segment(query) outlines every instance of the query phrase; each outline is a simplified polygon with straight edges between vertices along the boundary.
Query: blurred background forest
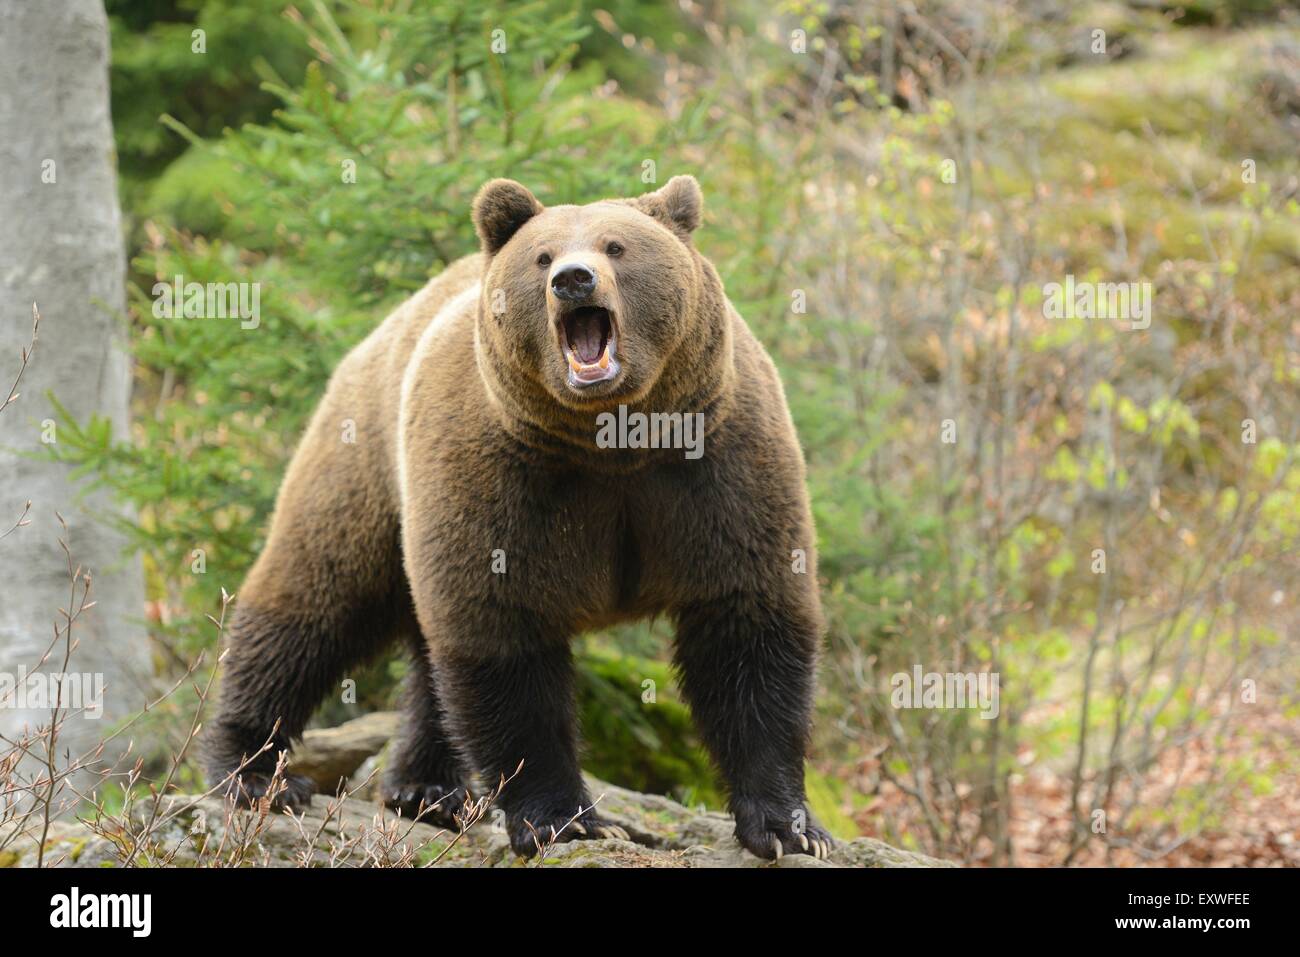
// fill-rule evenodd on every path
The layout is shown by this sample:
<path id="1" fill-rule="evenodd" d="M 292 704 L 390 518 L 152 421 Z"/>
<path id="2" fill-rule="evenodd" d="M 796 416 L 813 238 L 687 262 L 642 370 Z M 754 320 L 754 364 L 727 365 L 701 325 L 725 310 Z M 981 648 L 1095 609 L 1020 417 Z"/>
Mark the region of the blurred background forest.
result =
<path id="1" fill-rule="evenodd" d="M 282 470 L 335 362 L 395 305 L 474 244 L 468 210 L 477 187 L 494 175 L 520 179 L 549 204 L 638 194 L 688 171 L 703 183 L 707 217 L 696 241 L 779 366 L 809 465 L 829 626 L 809 779 L 813 809 L 839 835 L 865 834 L 962 862 L 997 864 L 1300 864 L 1300 661 L 1296 654 L 1300 570 L 1300 19 L 1293 4 L 1260 0 L 734 2 L 347 0 L 111 0 L 111 95 L 130 259 L 134 410 L 130 435 L 64 416 L 58 452 L 130 504 L 129 534 L 145 560 L 149 624 L 158 674 L 173 677 L 215 639 L 208 621 L 259 551 Z M 718 788 L 670 682 L 666 624 L 589 635 L 579 646 L 588 769 L 615 783 L 718 806 Z M 1152 324 L 1044 317 L 1043 286 L 1066 279 L 1153 283 Z M 261 324 L 154 316 L 151 288 L 180 274 L 189 282 L 260 282 Z M 1000 712 L 891 708 L 890 675 L 922 670 L 999 674 Z M 404 664 L 391 661 L 358 676 L 358 701 L 326 705 L 320 725 L 391 705 Z M 163 753 L 185 734 L 190 703 L 176 695 L 133 734 Z M 644 680 L 657 682 L 656 702 L 642 702 Z"/>

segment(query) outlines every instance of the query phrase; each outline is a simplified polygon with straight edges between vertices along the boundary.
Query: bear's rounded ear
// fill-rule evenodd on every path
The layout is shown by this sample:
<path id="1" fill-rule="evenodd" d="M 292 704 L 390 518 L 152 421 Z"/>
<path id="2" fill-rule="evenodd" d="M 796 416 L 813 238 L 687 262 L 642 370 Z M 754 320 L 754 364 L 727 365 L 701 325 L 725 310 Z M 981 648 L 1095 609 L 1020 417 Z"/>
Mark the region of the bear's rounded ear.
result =
<path id="1" fill-rule="evenodd" d="M 636 202 L 637 207 L 675 232 L 684 240 L 689 240 L 690 234 L 700 225 L 703 204 L 701 187 L 692 175 L 678 175 L 670 179 L 661 189 L 638 198 Z"/>
<path id="2" fill-rule="evenodd" d="M 484 252 L 490 256 L 495 255 L 509 240 L 521 226 L 534 216 L 543 211 L 543 206 L 526 187 L 510 179 L 494 179 L 483 185 L 473 201 L 472 218 Z"/>

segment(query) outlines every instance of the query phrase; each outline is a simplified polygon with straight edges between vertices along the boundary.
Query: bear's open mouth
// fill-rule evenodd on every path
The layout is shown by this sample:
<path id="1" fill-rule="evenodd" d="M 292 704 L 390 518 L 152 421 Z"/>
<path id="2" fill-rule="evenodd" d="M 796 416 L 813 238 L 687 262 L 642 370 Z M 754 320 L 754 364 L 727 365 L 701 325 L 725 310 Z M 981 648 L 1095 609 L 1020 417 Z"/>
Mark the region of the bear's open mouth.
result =
<path id="1" fill-rule="evenodd" d="M 568 366 L 568 380 L 573 387 L 582 388 L 612 379 L 618 375 L 620 368 L 616 355 L 616 332 L 611 312 L 603 307 L 582 306 L 565 313 L 561 319 L 562 346 Z"/>

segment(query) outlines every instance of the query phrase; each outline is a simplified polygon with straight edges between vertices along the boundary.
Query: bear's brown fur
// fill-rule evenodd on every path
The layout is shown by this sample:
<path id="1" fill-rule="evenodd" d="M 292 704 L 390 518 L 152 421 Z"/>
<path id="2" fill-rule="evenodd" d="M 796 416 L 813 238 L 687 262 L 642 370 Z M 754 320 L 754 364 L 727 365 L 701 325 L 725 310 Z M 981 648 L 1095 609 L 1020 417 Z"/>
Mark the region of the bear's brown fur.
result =
<path id="1" fill-rule="evenodd" d="M 404 731 L 385 779 L 391 804 L 411 811 L 423 801 L 458 802 L 471 770 L 492 785 L 525 764 L 501 794 L 514 847 L 526 855 L 554 830 L 562 840 L 613 833 L 592 810 L 563 825 L 591 803 L 579 774 L 569 640 L 584 631 L 664 612 L 676 624 L 675 661 L 698 727 L 728 784 L 740 842 L 759 856 L 826 852 L 831 838 L 807 815 L 803 764 L 820 630 L 814 540 L 801 453 L 774 365 L 728 301 L 714 268 L 692 245 L 703 207 L 695 179 L 677 176 L 656 193 L 633 199 L 544 208 L 523 185 L 500 179 L 483 186 L 472 209 L 483 252 L 457 261 L 396 311 L 340 364 L 284 479 L 266 547 L 242 587 L 233 621 L 219 718 L 207 737 L 210 772 L 225 777 L 270 739 L 273 750 L 289 746 L 323 696 L 352 668 L 403 636 L 417 648 Z M 704 455 L 690 459 L 681 448 L 601 448 L 599 416 L 622 405 L 631 413 L 704 413 Z M 246 762 L 239 779 L 244 798 L 263 793 L 273 753 Z M 287 799 L 302 800 L 306 782 L 293 779 Z"/>

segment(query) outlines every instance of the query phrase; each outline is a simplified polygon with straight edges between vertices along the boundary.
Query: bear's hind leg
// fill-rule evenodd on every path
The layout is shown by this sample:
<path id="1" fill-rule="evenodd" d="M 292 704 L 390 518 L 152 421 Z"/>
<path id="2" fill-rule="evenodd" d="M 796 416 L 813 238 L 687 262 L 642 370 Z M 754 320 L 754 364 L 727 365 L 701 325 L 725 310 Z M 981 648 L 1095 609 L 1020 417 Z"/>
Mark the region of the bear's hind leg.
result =
<path id="1" fill-rule="evenodd" d="M 249 804 L 267 795 L 279 756 L 301 734 L 313 711 L 331 690 L 339 690 L 341 680 L 383 648 L 392 634 L 392 611 L 373 606 L 342 615 L 323 608 L 308 610 L 305 606 L 290 614 L 267 611 L 250 602 L 238 605 L 228 629 L 229 646 L 222 668 L 220 706 L 215 721 L 203 733 L 203 747 L 209 785 L 235 795 L 239 802 Z M 292 773 L 284 777 L 286 788 L 274 801 L 275 805 L 300 806 L 310 802 L 314 787 L 310 780 Z"/>
<path id="2" fill-rule="evenodd" d="M 393 753 L 381 785 L 385 805 L 411 818 L 447 828 L 459 828 L 455 816 L 463 806 L 467 794 L 465 786 L 467 778 L 459 757 L 444 730 L 442 710 L 428 651 L 412 621 L 412 665 L 404 687 L 402 731 L 392 745 Z"/>
<path id="3" fill-rule="evenodd" d="M 313 711 L 328 693 L 340 694 L 342 678 L 389 646 L 412 612 L 409 590 L 402 575 L 398 511 L 393 490 L 385 480 L 388 464 L 382 425 L 387 415 L 382 389 L 372 383 L 374 355 L 360 348 L 340 364 L 289 466 L 280 489 L 264 549 L 239 589 L 222 670 L 219 714 L 203 733 L 210 787 L 225 787 L 224 780 L 238 770 L 243 798 L 262 797 L 278 757 L 302 731 Z M 294 777 L 284 803 L 300 803 L 311 795 L 309 781 Z"/>

